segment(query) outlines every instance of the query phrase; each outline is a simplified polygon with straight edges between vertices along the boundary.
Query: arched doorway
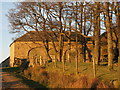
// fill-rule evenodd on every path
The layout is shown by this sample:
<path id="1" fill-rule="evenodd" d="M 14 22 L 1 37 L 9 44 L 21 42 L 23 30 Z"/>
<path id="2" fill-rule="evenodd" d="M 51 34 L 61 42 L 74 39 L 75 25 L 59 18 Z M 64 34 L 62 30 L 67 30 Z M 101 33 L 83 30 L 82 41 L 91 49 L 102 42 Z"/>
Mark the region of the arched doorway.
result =
<path id="1" fill-rule="evenodd" d="M 35 67 L 33 66 L 37 65 L 41 65 L 45 64 L 45 63 L 47 60 L 47 56 L 45 52 L 45 49 L 42 47 L 34 47 L 36 48 L 31 48 L 28 52 L 28 54 L 29 66 Z"/>

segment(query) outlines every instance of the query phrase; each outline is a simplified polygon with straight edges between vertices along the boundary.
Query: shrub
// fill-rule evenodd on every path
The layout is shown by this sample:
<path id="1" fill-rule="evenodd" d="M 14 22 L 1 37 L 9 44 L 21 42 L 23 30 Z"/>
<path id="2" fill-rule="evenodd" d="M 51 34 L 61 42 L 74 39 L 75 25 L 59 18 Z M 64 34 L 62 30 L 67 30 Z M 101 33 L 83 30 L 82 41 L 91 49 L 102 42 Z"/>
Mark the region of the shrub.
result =
<path id="1" fill-rule="evenodd" d="M 91 80 L 89 80 L 87 76 L 81 76 L 77 81 L 70 83 L 68 87 L 71 88 L 89 88 L 93 89 L 102 88 L 114 88 L 109 86 L 112 86 L 107 82 L 102 81 L 97 78 L 95 78 Z"/>
<path id="2" fill-rule="evenodd" d="M 62 73 L 54 72 L 50 72 L 48 73 L 49 75 L 49 83 L 48 83 L 50 88 L 69 88 L 67 87 L 70 82 L 74 82 L 75 78 L 70 76 L 71 75 L 65 75 Z"/>
<path id="3" fill-rule="evenodd" d="M 85 76 L 79 76 L 78 80 L 74 81 L 76 82 L 71 82 L 68 87 L 69 88 L 88 88 L 88 78 Z"/>
<path id="4" fill-rule="evenodd" d="M 24 74 L 26 77 L 38 82 L 42 84 L 47 85 L 48 77 L 47 70 L 46 72 L 45 68 L 38 66 L 34 67 L 30 67 L 26 70 L 24 70 Z"/>

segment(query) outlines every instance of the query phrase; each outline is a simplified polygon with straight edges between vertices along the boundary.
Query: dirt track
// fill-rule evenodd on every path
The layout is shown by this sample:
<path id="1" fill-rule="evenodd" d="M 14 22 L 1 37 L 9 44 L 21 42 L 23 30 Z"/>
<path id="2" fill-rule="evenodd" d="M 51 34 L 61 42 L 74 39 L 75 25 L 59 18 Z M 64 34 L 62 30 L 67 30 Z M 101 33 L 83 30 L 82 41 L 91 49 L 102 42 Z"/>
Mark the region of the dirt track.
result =
<path id="1" fill-rule="evenodd" d="M 6 72 L 2 72 L 2 69 L 0 72 L 0 82 L 2 85 L 2 89 L 13 88 L 29 88 L 29 87 L 21 82 L 21 80 Z"/>

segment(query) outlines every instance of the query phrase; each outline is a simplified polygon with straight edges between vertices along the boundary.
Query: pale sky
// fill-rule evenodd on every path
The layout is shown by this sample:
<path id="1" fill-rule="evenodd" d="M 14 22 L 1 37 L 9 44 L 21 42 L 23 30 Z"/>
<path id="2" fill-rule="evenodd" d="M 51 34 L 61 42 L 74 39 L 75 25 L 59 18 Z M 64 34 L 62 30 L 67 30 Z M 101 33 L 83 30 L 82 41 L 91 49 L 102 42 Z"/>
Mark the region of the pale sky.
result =
<path id="1" fill-rule="evenodd" d="M 0 51 L 0 62 L 2 62 L 4 60 L 10 55 L 9 52 L 10 51 L 9 46 L 12 42 L 12 38 L 15 36 L 12 34 L 10 34 L 8 30 L 10 29 L 9 24 L 8 18 L 6 16 L 7 12 L 8 14 L 9 9 L 14 8 L 14 3 L 12 2 L 0 2 L 0 44 L 1 42 Z"/>

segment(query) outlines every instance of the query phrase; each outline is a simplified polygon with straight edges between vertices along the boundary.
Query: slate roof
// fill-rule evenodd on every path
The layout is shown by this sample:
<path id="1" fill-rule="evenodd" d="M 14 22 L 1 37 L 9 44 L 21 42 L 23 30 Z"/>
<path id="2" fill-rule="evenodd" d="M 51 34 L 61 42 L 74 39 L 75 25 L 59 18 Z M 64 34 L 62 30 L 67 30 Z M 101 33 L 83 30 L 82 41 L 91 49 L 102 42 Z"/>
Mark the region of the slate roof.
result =
<path id="1" fill-rule="evenodd" d="M 16 42 L 24 42 L 22 41 L 27 42 L 31 41 L 29 42 L 37 41 L 42 41 L 44 38 L 44 40 L 48 40 L 50 42 L 51 41 L 51 37 L 50 36 L 54 37 L 52 38 L 54 41 L 58 41 L 59 36 L 59 32 L 55 31 L 56 32 L 50 31 L 45 32 L 41 31 L 37 32 L 35 31 L 31 31 L 27 33 L 13 41 L 13 43 Z M 75 41 L 76 37 L 76 33 L 75 32 L 71 32 L 71 36 L 69 37 L 71 37 L 71 41 Z M 79 34 L 78 37 L 78 41 L 84 40 L 83 39 L 84 37 L 83 36 Z M 64 41 L 68 41 L 68 39 L 64 34 Z M 91 37 L 89 36 L 86 38 L 89 42 L 91 39 Z M 63 32 L 66 33 L 68 36 L 68 32 Z"/>

